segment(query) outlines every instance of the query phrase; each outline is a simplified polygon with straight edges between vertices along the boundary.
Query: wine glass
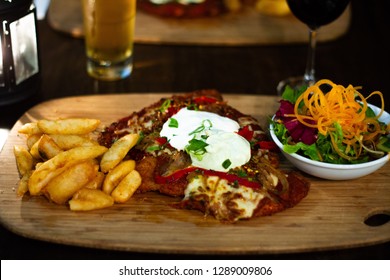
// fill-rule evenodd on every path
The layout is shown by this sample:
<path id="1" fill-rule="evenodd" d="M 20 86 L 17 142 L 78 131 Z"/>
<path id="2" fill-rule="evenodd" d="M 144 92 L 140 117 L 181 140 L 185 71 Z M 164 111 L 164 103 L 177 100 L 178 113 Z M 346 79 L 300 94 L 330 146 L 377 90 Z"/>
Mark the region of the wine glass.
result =
<path id="1" fill-rule="evenodd" d="M 309 86 L 315 83 L 315 68 L 314 68 L 317 31 L 322 26 L 330 23 L 337 19 L 344 11 L 351 0 L 287 0 L 287 3 L 293 15 L 295 15 L 299 20 L 307 25 L 309 29 L 309 38 L 308 55 L 304 75 L 299 77 L 291 77 L 281 81 L 277 86 L 277 90 L 279 94 L 283 93 L 285 87 L 288 85 L 292 88 L 299 88 L 302 86 Z"/>

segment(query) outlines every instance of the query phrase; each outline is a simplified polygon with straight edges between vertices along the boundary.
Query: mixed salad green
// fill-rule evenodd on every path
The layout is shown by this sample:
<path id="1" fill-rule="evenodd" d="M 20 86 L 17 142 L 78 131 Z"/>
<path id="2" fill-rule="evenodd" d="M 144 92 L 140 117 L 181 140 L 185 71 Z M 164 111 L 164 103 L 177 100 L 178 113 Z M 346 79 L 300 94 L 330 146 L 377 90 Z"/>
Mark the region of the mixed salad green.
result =
<path id="1" fill-rule="evenodd" d="M 365 113 L 364 121 L 360 124 L 358 130 L 360 134 L 356 133 L 352 139 L 347 139 L 346 134 L 350 132 L 344 121 L 339 117 L 335 117 L 331 123 L 327 128 L 319 130 L 318 125 L 326 122 L 326 116 L 317 116 L 313 117 L 315 108 L 312 108 L 310 102 L 319 108 L 316 112 L 323 110 L 325 113 L 328 109 L 323 103 L 327 102 L 327 97 L 336 85 L 332 84 L 322 83 L 322 86 L 317 86 L 315 94 L 310 92 L 313 89 L 305 87 L 298 89 L 286 88 L 280 101 L 280 106 L 274 117 L 271 121 L 273 125 L 273 131 L 283 145 L 283 150 L 288 153 L 296 153 L 313 160 L 329 163 L 342 164 L 361 163 L 385 156 L 390 150 L 390 124 L 383 123 L 371 108 L 366 103 L 364 107 L 361 100 L 356 100 L 360 107 L 357 107 L 357 113 Z M 319 94 L 318 100 L 314 101 L 310 101 L 311 95 Z M 337 102 L 333 102 L 332 106 L 332 110 L 337 110 Z M 354 93 L 353 99 L 363 95 Z M 351 101 L 350 99 L 345 102 L 347 107 Z M 307 96 L 302 98 L 303 93 Z M 341 98 L 341 102 L 345 101 Z"/>

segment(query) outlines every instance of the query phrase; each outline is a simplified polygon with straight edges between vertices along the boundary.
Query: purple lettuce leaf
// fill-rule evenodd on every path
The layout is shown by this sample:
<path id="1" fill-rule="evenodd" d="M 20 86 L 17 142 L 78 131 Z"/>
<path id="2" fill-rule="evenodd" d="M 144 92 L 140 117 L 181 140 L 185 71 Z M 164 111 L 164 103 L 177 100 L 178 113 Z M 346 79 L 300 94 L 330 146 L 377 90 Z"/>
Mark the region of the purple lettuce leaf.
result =
<path id="1" fill-rule="evenodd" d="M 290 102 L 285 100 L 281 100 L 279 109 L 276 113 L 275 116 L 277 120 L 281 120 L 285 126 L 289 133 L 292 139 L 295 143 L 300 142 L 310 145 L 316 142 L 318 135 L 318 130 L 314 128 L 308 127 L 300 122 L 294 117 L 290 115 L 294 115 L 294 105 Z"/>

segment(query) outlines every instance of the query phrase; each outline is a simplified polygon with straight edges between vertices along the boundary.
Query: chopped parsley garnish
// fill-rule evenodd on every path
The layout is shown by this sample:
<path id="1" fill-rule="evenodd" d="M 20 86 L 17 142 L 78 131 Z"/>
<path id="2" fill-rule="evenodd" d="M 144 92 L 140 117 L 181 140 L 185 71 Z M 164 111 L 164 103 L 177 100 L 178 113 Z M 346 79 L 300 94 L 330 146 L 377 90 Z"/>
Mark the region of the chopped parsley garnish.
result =
<path id="1" fill-rule="evenodd" d="M 194 155 L 198 160 L 201 160 L 203 155 L 207 152 L 205 148 L 209 145 L 205 142 L 194 138 L 190 140 L 188 145 L 185 147 L 185 151 L 190 154 Z"/>
<path id="2" fill-rule="evenodd" d="M 206 129 L 210 129 L 212 126 L 212 122 L 208 119 L 204 120 L 203 120 L 201 125 L 198 127 L 193 131 L 188 134 L 191 135 L 199 133 L 205 130 Z"/>
<path id="3" fill-rule="evenodd" d="M 162 104 L 160 107 L 160 112 L 164 113 L 164 111 L 165 113 L 170 106 L 171 104 L 171 99 L 166 99 Z"/>
<path id="4" fill-rule="evenodd" d="M 169 127 L 178 128 L 179 126 L 179 124 L 177 120 L 173 118 L 170 118 L 169 121 L 168 127 L 169 125 Z"/>
<path id="5" fill-rule="evenodd" d="M 247 177 L 248 176 L 246 172 L 244 170 L 240 169 L 237 171 L 237 176 L 242 177 Z"/>
<path id="6" fill-rule="evenodd" d="M 187 108 L 187 109 L 191 110 L 198 111 L 198 109 L 197 104 L 192 103 L 188 105 Z"/>
<path id="7" fill-rule="evenodd" d="M 161 146 L 157 145 L 152 145 L 154 146 L 150 146 L 146 148 L 147 153 L 148 152 L 151 152 L 161 150 Z"/>
<path id="8" fill-rule="evenodd" d="M 229 159 L 226 159 L 222 164 L 223 168 L 227 169 L 230 165 L 231 166 L 232 163 L 231 162 Z"/>

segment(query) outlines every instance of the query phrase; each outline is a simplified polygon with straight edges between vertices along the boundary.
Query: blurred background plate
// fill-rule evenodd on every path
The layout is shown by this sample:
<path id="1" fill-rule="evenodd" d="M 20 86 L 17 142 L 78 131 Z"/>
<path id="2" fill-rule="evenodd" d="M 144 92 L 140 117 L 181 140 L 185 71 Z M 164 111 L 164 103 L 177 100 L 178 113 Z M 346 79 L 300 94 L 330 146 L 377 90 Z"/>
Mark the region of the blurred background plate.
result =
<path id="1" fill-rule="evenodd" d="M 138 11 L 136 21 L 135 42 L 141 43 L 160 44 L 183 44 L 206 45 L 264 45 L 298 43 L 306 43 L 308 40 L 308 34 L 307 27 L 292 16 L 276 17 L 261 15 L 252 8 L 246 8 L 237 14 L 232 13 L 212 18 L 191 19 L 191 20 L 161 18 Z M 70 34 L 75 37 L 83 37 L 81 2 L 80 0 L 51 0 L 48 12 L 48 22 L 53 29 Z M 318 37 L 319 41 L 329 41 L 339 38 L 347 32 L 350 24 L 351 16 L 350 8 L 348 8 L 342 16 L 334 22 L 320 29 Z"/>

